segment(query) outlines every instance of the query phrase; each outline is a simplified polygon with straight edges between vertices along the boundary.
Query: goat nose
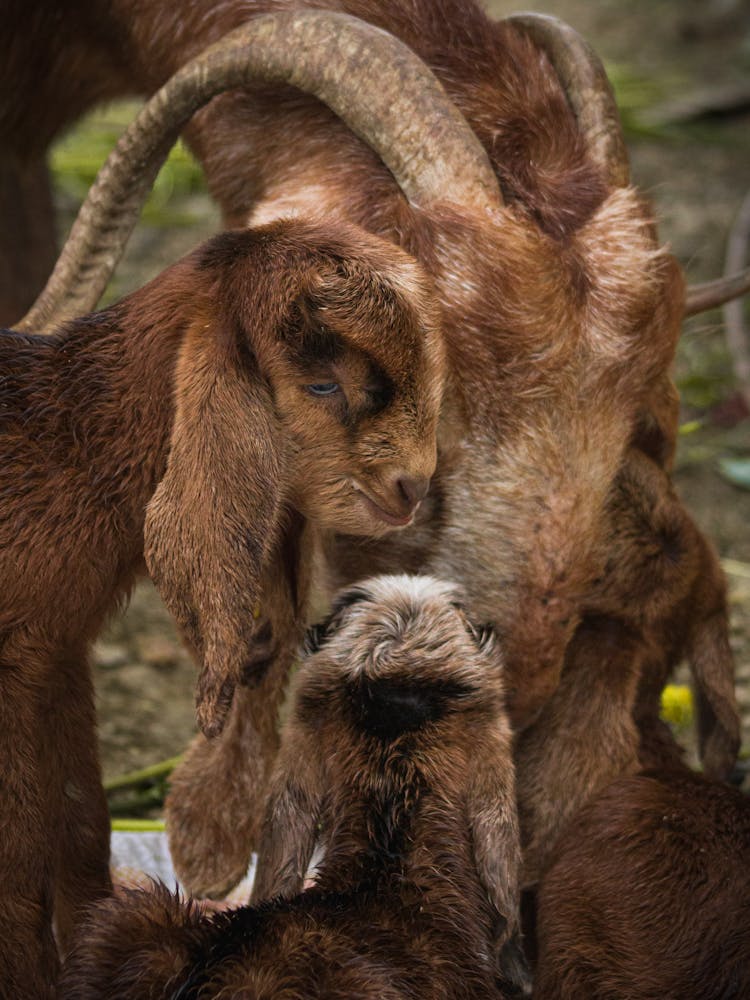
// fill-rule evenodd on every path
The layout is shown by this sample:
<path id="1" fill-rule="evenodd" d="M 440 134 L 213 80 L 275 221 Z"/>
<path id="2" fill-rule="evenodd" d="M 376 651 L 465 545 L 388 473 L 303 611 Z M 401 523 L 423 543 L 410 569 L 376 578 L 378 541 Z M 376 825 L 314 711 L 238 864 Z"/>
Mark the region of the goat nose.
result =
<path id="1" fill-rule="evenodd" d="M 397 483 L 397 487 L 401 495 L 411 507 L 415 507 L 427 494 L 430 482 L 430 478 L 425 476 L 405 476 L 398 477 Z"/>

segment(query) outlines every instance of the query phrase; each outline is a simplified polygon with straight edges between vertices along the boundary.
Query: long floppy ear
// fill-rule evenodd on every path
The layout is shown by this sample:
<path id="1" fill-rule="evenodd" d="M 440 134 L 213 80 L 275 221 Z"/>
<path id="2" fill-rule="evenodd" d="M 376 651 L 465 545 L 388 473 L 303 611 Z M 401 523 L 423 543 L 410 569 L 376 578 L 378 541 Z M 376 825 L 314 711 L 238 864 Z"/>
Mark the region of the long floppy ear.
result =
<path id="1" fill-rule="evenodd" d="M 726 612 L 722 610 L 697 625 L 692 636 L 688 657 L 695 689 L 696 715 L 700 755 L 705 773 L 711 777 L 723 780 L 727 778 L 735 762 L 740 745 L 740 721 L 734 686 L 734 658 L 729 642 L 729 633 Z"/>
<path id="2" fill-rule="evenodd" d="M 320 746 L 316 745 L 307 728 L 300 728 L 298 720 L 291 720 L 284 735 L 269 786 L 259 844 L 256 873 L 251 899 L 253 903 L 277 896 L 289 897 L 302 890 L 306 873 L 315 848 L 323 808 L 324 794 Z"/>
<path id="3" fill-rule="evenodd" d="M 521 865 L 520 837 L 515 798 L 515 786 L 510 735 L 499 728 L 484 736 L 472 753 L 472 772 L 467 793 L 467 810 L 475 863 L 479 878 L 497 915 L 497 943 L 502 944 L 518 932 L 520 899 L 519 876 Z"/>
<path id="4" fill-rule="evenodd" d="M 258 609 L 260 571 L 275 541 L 279 525 L 282 472 L 278 429 L 269 392 L 254 371 L 254 362 L 237 338 L 217 322 L 191 325 L 184 338 L 175 371 L 175 414 L 166 471 L 147 508 L 144 532 L 144 552 L 148 570 L 166 604 L 203 664 L 197 691 L 197 721 L 207 737 L 219 734 L 247 657 Z"/>

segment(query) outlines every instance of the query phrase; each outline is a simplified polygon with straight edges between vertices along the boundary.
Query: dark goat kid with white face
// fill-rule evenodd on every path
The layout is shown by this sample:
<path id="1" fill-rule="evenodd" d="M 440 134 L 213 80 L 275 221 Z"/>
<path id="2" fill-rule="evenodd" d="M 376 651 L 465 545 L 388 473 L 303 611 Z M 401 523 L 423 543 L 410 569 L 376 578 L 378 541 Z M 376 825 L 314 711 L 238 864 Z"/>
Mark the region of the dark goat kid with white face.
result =
<path id="1" fill-rule="evenodd" d="M 502 661 L 491 629 L 478 628 L 466 618 L 458 588 L 429 577 L 377 577 L 337 596 L 329 622 L 312 632 L 307 656 L 294 683 L 293 706 L 271 780 L 261 837 L 268 861 L 253 891 L 258 905 L 207 918 L 164 890 L 134 891 L 98 905 L 75 946 L 64 973 L 60 996 L 72 1000 L 138 1000 L 143 997 L 263 996 L 432 1000 L 503 1000 L 503 979 L 517 978 L 517 876 L 520 858 L 515 810 L 510 728 L 503 708 Z M 303 880 L 317 842 L 324 848 L 314 887 L 302 893 Z M 281 895 L 260 903 L 272 891 Z"/>

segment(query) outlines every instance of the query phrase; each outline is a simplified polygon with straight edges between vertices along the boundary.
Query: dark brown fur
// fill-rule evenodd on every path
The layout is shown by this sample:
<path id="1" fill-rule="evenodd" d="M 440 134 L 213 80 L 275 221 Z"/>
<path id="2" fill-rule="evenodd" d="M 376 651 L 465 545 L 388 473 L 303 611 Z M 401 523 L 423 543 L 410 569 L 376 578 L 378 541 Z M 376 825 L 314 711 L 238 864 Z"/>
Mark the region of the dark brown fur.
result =
<path id="1" fill-rule="evenodd" d="M 680 769 L 629 776 L 614 782 L 575 818 L 555 850 L 555 860 L 540 885 L 538 909 L 538 964 L 533 997 L 542 1000 L 739 1000 L 750 995 L 750 800 L 736 790 Z"/>
<path id="2" fill-rule="evenodd" d="M 268 859 L 253 896 L 262 901 L 271 886 L 282 894 L 274 900 L 214 917 L 201 917 L 162 890 L 136 892 L 98 905 L 71 955 L 60 995 L 74 1000 L 238 996 L 300 998 L 464 1000 L 503 997 L 501 949 L 517 935 L 516 874 L 519 862 L 510 731 L 503 709 L 502 664 L 491 632 L 476 629 L 465 617 L 456 587 L 429 578 L 404 576 L 370 579 L 337 599 L 332 620 L 315 631 L 312 650 L 295 681 L 294 704 L 271 781 L 262 837 Z M 299 894 L 316 844 L 323 845 L 314 888 Z"/>
<path id="3" fill-rule="evenodd" d="M 728 641 L 726 586 L 718 559 L 675 494 L 666 472 L 639 449 L 630 450 L 618 475 L 608 504 L 609 528 L 602 574 L 587 597 L 582 619 L 568 648 L 558 691 L 541 713 L 538 724 L 520 734 L 516 747 L 524 860 L 524 883 L 531 886 L 556 854 L 556 840 L 584 804 L 611 781 L 612 776 L 680 761 L 682 755 L 667 725 L 659 718 L 660 693 L 676 665 L 685 657 L 691 665 L 699 710 L 702 754 L 707 771 L 724 778 L 740 747 L 734 692 L 725 680 L 732 677 L 732 656 Z M 591 733 L 602 734 L 598 752 L 592 753 Z M 565 749 L 550 756 L 550 745 Z"/>
<path id="4" fill-rule="evenodd" d="M 53 908 L 60 941 L 66 942 L 81 906 L 109 890 L 107 813 L 100 782 L 87 651 L 105 616 L 123 600 L 145 563 L 201 664 L 198 714 L 208 729 L 217 725 L 235 683 L 245 682 L 259 706 L 251 710 L 255 756 L 247 764 L 259 787 L 276 750 L 275 713 L 307 612 L 310 565 L 316 531 L 346 523 L 357 533 L 377 535 L 392 529 L 394 516 L 406 520 L 415 503 L 404 492 L 425 488 L 434 466 L 443 354 L 424 277 L 398 248 L 352 228 L 295 221 L 220 235 L 119 304 L 69 324 L 49 339 L 5 331 L 0 336 L 0 581 L 0 720 L 4 832 L 0 832 L 0 995 L 25 999 L 45 995 L 56 962 L 50 927 Z M 306 386 L 335 381 L 342 389 L 329 397 L 314 397 Z M 264 664 L 256 633 L 274 648 Z M 379 510 L 354 487 L 352 479 L 384 509 Z"/>

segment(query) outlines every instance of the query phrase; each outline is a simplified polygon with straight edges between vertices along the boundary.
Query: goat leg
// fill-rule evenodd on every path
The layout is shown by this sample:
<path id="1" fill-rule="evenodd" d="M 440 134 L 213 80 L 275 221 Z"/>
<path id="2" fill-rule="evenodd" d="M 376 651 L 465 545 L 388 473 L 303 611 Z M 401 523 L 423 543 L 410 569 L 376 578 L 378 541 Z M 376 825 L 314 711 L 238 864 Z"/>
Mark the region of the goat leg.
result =
<path id="1" fill-rule="evenodd" d="M 278 750 L 278 711 L 294 655 L 293 646 L 274 661 L 263 680 L 252 687 L 238 685 L 224 732 L 210 741 L 200 733 L 192 742 L 183 761 L 172 775 L 170 792 L 166 802 L 166 814 L 170 848 L 175 869 L 182 885 L 196 897 L 222 898 L 245 874 L 257 840 L 268 776 Z"/>
<path id="2" fill-rule="evenodd" d="M 106 797 L 103 790 L 98 753 L 94 699 L 91 675 L 85 656 L 70 655 L 56 663 L 54 673 L 43 693 L 45 723 L 41 745 L 42 775 L 50 805 L 48 824 L 56 850 L 54 916 L 56 938 L 64 954 L 87 906 L 111 892 L 109 861 L 110 827 Z"/>
<path id="3" fill-rule="evenodd" d="M 0 935 L 3 945 L 0 955 L 0 999 L 5 1000 L 49 1000 L 58 969 L 58 956 L 52 932 L 52 894 L 53 844 L 60 831 L 48 828 L 48 812 L 42 775 L 43 763 L 39 758 L 37 740 L 47 721 L 39 710 L 38 678 L 4 657 L 0 664 L 0 756 L 3 761 L 0 789 Z"/>

